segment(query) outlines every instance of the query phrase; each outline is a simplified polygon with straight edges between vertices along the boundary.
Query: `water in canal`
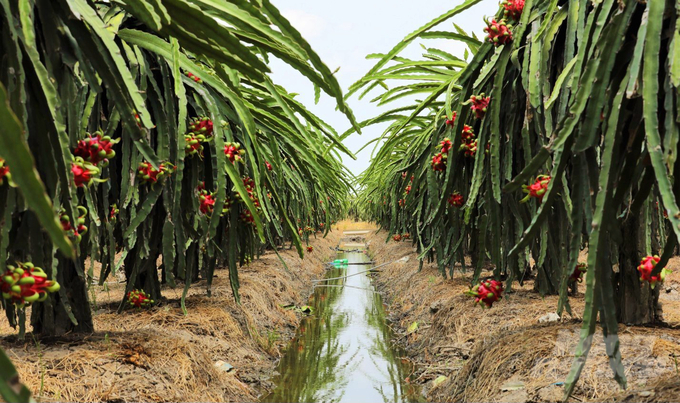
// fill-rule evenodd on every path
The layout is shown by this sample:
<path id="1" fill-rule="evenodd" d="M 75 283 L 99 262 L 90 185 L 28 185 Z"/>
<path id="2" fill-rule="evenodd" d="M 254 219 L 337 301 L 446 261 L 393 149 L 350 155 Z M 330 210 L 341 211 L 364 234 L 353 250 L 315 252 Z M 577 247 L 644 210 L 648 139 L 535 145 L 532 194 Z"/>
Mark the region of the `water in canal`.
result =
<path id="1" fill-rule="evenodd" d="M 271 393 L 263 398 L 264 402 L 420 402 L 419 391 L 406 380 L 412 371 L 411 366 L 399 359 L 405 355 L 390 342 L 392 335 L 391 329 L 386 325 L 384 308 L 380 294 L 375 291 L 366 273 L 340 279 L 323 282 L 328 287 L 317 287 L 308 304 L 313 307 L 313 315 L 303 318 L 295 336 L 286 349 L 277 370 L 279 374 L 273 380 L 276 387 Z M 368 261 L 365 253 L 352 252 L 338 254 L 338 259 L 347 258 L 350 262 L 346 269 L 329 269 L 325 278 L 331 278 L 354 274 L 368 270 L 371 266 L 355 264 Z"/>

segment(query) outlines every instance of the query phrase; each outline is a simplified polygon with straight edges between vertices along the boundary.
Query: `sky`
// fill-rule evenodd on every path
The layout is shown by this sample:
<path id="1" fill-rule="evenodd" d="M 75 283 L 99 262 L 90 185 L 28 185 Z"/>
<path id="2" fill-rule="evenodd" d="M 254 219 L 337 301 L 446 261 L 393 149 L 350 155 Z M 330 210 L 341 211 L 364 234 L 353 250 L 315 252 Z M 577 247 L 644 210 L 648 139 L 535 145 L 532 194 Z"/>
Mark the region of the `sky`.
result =
<path id="1" fill-rule="evenodd" d="M 273 0 L 274 4 L 302 34 L 332 72 L 339 67 L 336 77 L 345 94 L 350 85 L 362 77 L 375 64 L 376 60 L 366 60 L 365 56 L 372 53 L 385 53 L 410 33 L 440 15 L 462 3 L 462 0 L 299 0 Z M 323 93 L 320 102 L 315 105 L 313 86 L 307 79 L 282 62 L 274 59 L 271 64 L 274 82 L 299 95 L 297 99 L 305 105 L 314 113 L 341 133 L 350 128 L 349 120 L 336 110 L 336 101 Z M 499 8 L 499 0 L 482 0 L 481 2 L 438 27 L 437 30 L 453 30 L 453 21 L 469 33 L 474 32 L 479 38 L 483 38 L 484 16 L 493 16 Z M 466 47 L 457 41 L 447 40 L 418 40 L 400 54 L 417 60 L 423 52 L 420 44 L 445 50 L 462 58 Z M 358 121 L 374 117 L 386 109 L 370 103 L 371 95 L 361 100 L 354 94 L 348 101 Z M 354 153 L 370 140 L 380 136 L 385 127 L 376 125 L 362 130 L 362 135 L 354 134 L 345 140 L 345 145 Z M 344 155 L 343 162 L 356 176 L 369 166 L 372 146 L 357 155 L 357 161 Z M 392 108 L 398 104 L 387 105 Z M 374 96 L 380 93 L 374 90 Z"/>

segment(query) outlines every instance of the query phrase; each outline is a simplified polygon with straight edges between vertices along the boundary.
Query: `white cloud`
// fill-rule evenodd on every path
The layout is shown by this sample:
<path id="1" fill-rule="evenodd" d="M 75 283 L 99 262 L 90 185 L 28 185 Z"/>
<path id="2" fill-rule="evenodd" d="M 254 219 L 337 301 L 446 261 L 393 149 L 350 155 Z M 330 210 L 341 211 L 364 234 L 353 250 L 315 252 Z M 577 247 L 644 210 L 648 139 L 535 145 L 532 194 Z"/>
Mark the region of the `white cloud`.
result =
<path id="1" fill-rule="evenodd" d="M 326 25 L 326 21 L 321 17 L 301 10 L 290 9 L 282 11 L 282 13 L 301 34 L 307 39 L 317 37 L 322 33 Z"/>

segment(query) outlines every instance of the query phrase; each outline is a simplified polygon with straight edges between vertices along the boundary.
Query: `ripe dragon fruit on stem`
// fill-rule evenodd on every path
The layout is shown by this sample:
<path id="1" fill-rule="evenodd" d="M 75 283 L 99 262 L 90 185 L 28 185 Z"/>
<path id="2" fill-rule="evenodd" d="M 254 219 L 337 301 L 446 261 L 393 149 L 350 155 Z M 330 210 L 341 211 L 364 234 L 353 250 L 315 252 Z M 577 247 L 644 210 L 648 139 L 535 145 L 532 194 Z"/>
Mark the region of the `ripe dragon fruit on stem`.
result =
<path id="1" fill-rule="evenodd" d="M 47 294 L 59 291 L 60 286 L 56 281 L 48 280 L 44 271 L 40 268 L 35 266 L 29 262 L 24 263 L 19 263 L 15 266 L 8 265 L 7 270 L 0 278 L 0 290 L 4 299 L 9 300 L 19 308 L 26 306 L 30 306 L 33 302 L 41 302 L 46 300 Z"/>
<path id="2" fill-rule="evenodd" d="M 432 159 L 431 165 L 434 171 L 441 172 L 445 170 L 446 169 L 447 155 L 441 153 L 437 153 Z"/>
<path id="3" fill-rule="evenodd" d="M 514 21 L 519 21 L 525 4 L 525 0 L 506 0 L 501 3 L 501 5 L 504 9 L 504 17 Z"/>
<path id="4" fill-rule="evenodd" d="M 207 140 L 204 135 L 200 134 L 190 133 L 185 135 L 185 153 L 189 156 L 197 155 L 202 158 L 203 156 L 204 147 L 202 143 L 206 142 Z"/>
<path id="5" fill-rule="evenodd" d="M 453 127 L 454 126 L 457 115 L 457 113 L 455 112 L 453 112 L 451 119 L 449 119 L 447 118 L 445 122 L 446 126 L 451 127 Z"/>
<path id="6" fill-rule="evenodd" d="M 490 98 L 483 93 L 477 95 L 472 95 L 469 100 L 463 103 L 463 105 L 471 104 L 471 109 L 475 114 L 476 119 L 482 119 L 487 111 L 490 102 Z"/>
<path id="7" fill-rule="evenodd" d="M 83 235 L 87 232 L 88 228 L 85 224 L 87 213 L 87 209 L 83 206 L 78 206 L 77 208 L 80 215 L 76 220 L 76 224 L 74 227 L 71 223 L 70 217 L 62 210 L 60 217 L 60 221 L 62 228 L 67 234 L 70 237 L 76 241 L 76 243 L 80 243 Z"/>
<path id="8" fill-rule="evenodd" d="M 497 22 L 494 18 L 490 20 L 485 19 L 487 26 L 483 29 L 487 34 L 487 40 L 495 46 L 503 45 L 512 42 L 512 31 L 511 33 L 512 26 L 508 24 L 504 18 Z"/>
<path id="9" fill-rule="evenodd" d="M 242 162 L 242 157 L 245 153 L 245 150 L 241 149 L 241 145 L 239 143 L 235 143 L 227 142 L 224 147 L 224 152 L 227 157 L 232 164 L 236 162 Z"/>
<path id="10" fill-rule="evenodd" d="M 190 72 L 185 72 L 185 75 L 189 78 L 193 80 L 197 83 L 199 83 L 199 84 L 203 82 L 199 77 Z"/>
<path id="11" fill-rule="evenodd" d="M 96 166 L 102 163 L 102 166 L 106 166 L 109 160 L 115 157 L 115 151 L 111 148 L 121 140 L 119 139 L 113 140 L 108 136 L 104 136 L 101 131 L 96 131 L 94 135 L 88 134 L 87 138 L 78 141 L 73 154 L 77 157 L 80 157 L 84 160 Z"/>
<path id="12" fill-rule="evenodd" d="M 86 161 L 81 157 L 76 157 L 71 167 L 71 171 L 73 175 L 76 187 L 80 187 L 89 186 L 95 182 L 105 182 L 105 180 L 97 179 L 94 177 L 101 172 L 96 166 L 91 163 Z"/>
<path id="13" fill-rule="evenodd" d="M 579 283 L 583 281 L 583 276 L 587 271 L 588 267 L 586 263 L 579 263 L 575 266 L 574 270 L 570 276 L 569 279 L 570 282 L 574 282 L 578 281 Z"/>
<path id="14" fill-rule="evenodd" d="M 115 222 L 120 211 L 117 205 L 118 204 L 113 204 L 110 211 L 109 217 L 109 221 L 111 222 Z"/>
<path id="15" fill-rule="evenodd" d="M 502 297 L 503 287 L 502 283 L 499 281 L 491 279 L 482 281 L 479 285 L 473 287 L 468 291 L 465 292 L 466 295 L 475 296 L 475 303 L 479 303 L 484 308 L 491 308 L 494 302 L 496 302 Z"/>
<path id="16" fill-rule="evenodd" d="M 537 198 L 540 204 L 548 188 L 551 178 L 549 175 L 538 175 L 533 184 L 529 185 L 523 185 L 523 191 L 528 194 L 519 202 L 523 203 L 527 201 L 531 198 Z"/>
<path id="17" fill-rule="evenodd" d="M 645 281 L 650 283 L 651 288 L 654 289 L 657 282 L 663 282 L 667 274 L 668 274 L 672 271 L 666 268 L 662 268 L 658 275 L 652 275 L 653 270 L 654 272 L 655 267 L 660 260 L 660 256 L 651 256 L 649 255 L 641 260 L 640 265 L 636 268 L 640 273 L 640 281 L 643 282 Z"/>
<path id="18" fill-rule="evenodd" d="M 207 117 L 196 117 L 189 123 L 188 127 L 190 132 L 203 135 L 205 139 L 209 139 L 213 137 L 213 121 Z"/>
<path id="19" fill-rule="evenodd" d="M 138 167 L 138 175 L 144 182 L 149 183 L 155 183 L 167 176 L 171 174 L 176 170 L 176 166 L 168 162 L 162 162 L 159 166 L 158 170 L 154 169 L 150 162 L 141 162 Z"/>
<path id="20" fill-rule="evenodd" d="M 461 136 L 462 143 L 467 143 L 475 139 L 475 134 L 472 127 L 466 124 L 465 123 L 462 131 Z"/>
<path id="21" fill-rule="evenodd" d="M 143 290 L 136 289 L 127 293 L 126 298 L 129 306 L 140 309 L 148 307 L 154 303 L 155 301 L 150 298 Z"/>
<path id="22" fill-rule="evenodd" d="M 448 138 L 444 138 L 440 143 L 441 149 L 441 153 L 443 154 L 447 154 L 450 150 L 452 147 L 452 141 Z"/>
<path id="23" fill-rule="evenodd" d="M 463 206 L 465 202 L 463 196 L 456 191 L 455 191 L 449 196 L 448 201 L 449 205 L 459 208 Z"/>
<path id="24" fill-rule="evenodd" d="M 0 158 L 0 186 L 4 185 L 5 178 L 7 181 L 9 185 L 13 187 L 13 183 L 11 179 L 11 175 L 9 167 L 6 163 L 4 159 Z"/>

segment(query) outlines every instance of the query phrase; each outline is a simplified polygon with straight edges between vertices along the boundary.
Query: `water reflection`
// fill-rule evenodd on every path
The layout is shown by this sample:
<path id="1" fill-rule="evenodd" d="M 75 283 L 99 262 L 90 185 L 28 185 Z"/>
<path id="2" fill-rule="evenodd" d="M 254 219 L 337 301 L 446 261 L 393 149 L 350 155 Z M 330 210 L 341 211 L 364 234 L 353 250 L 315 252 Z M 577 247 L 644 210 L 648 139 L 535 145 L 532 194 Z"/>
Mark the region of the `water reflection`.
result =
<path id="1" fill-rule="evenodd" d="M 263 402 L 409 402 L 419 401 L 417 390 L 403 380 L 409 376 L 410 368 L 400 361 L 400 352 L 391 345 L 391 331 L 385 322 L 385 314 L 381 297 L 375 291 L 366 273 L 326 282 L 331 287 L 318 287 L 310 300 L 310 305 L 314 307 L 314 315 L 303 319 L 296 334 L 285 351 L 278 369 L 280 375 L 273 380 L 277 386 L 273 392 L 264 398 Z M 370 266 L 351 264 L 367 261 L 366 255 L 361 253 L 347 253 L 338 256 L 349 259 L 349 268 L 328 270 L 327 278 L 339 277 L 345 274 L 354 274 L 367 270 Z"/>

